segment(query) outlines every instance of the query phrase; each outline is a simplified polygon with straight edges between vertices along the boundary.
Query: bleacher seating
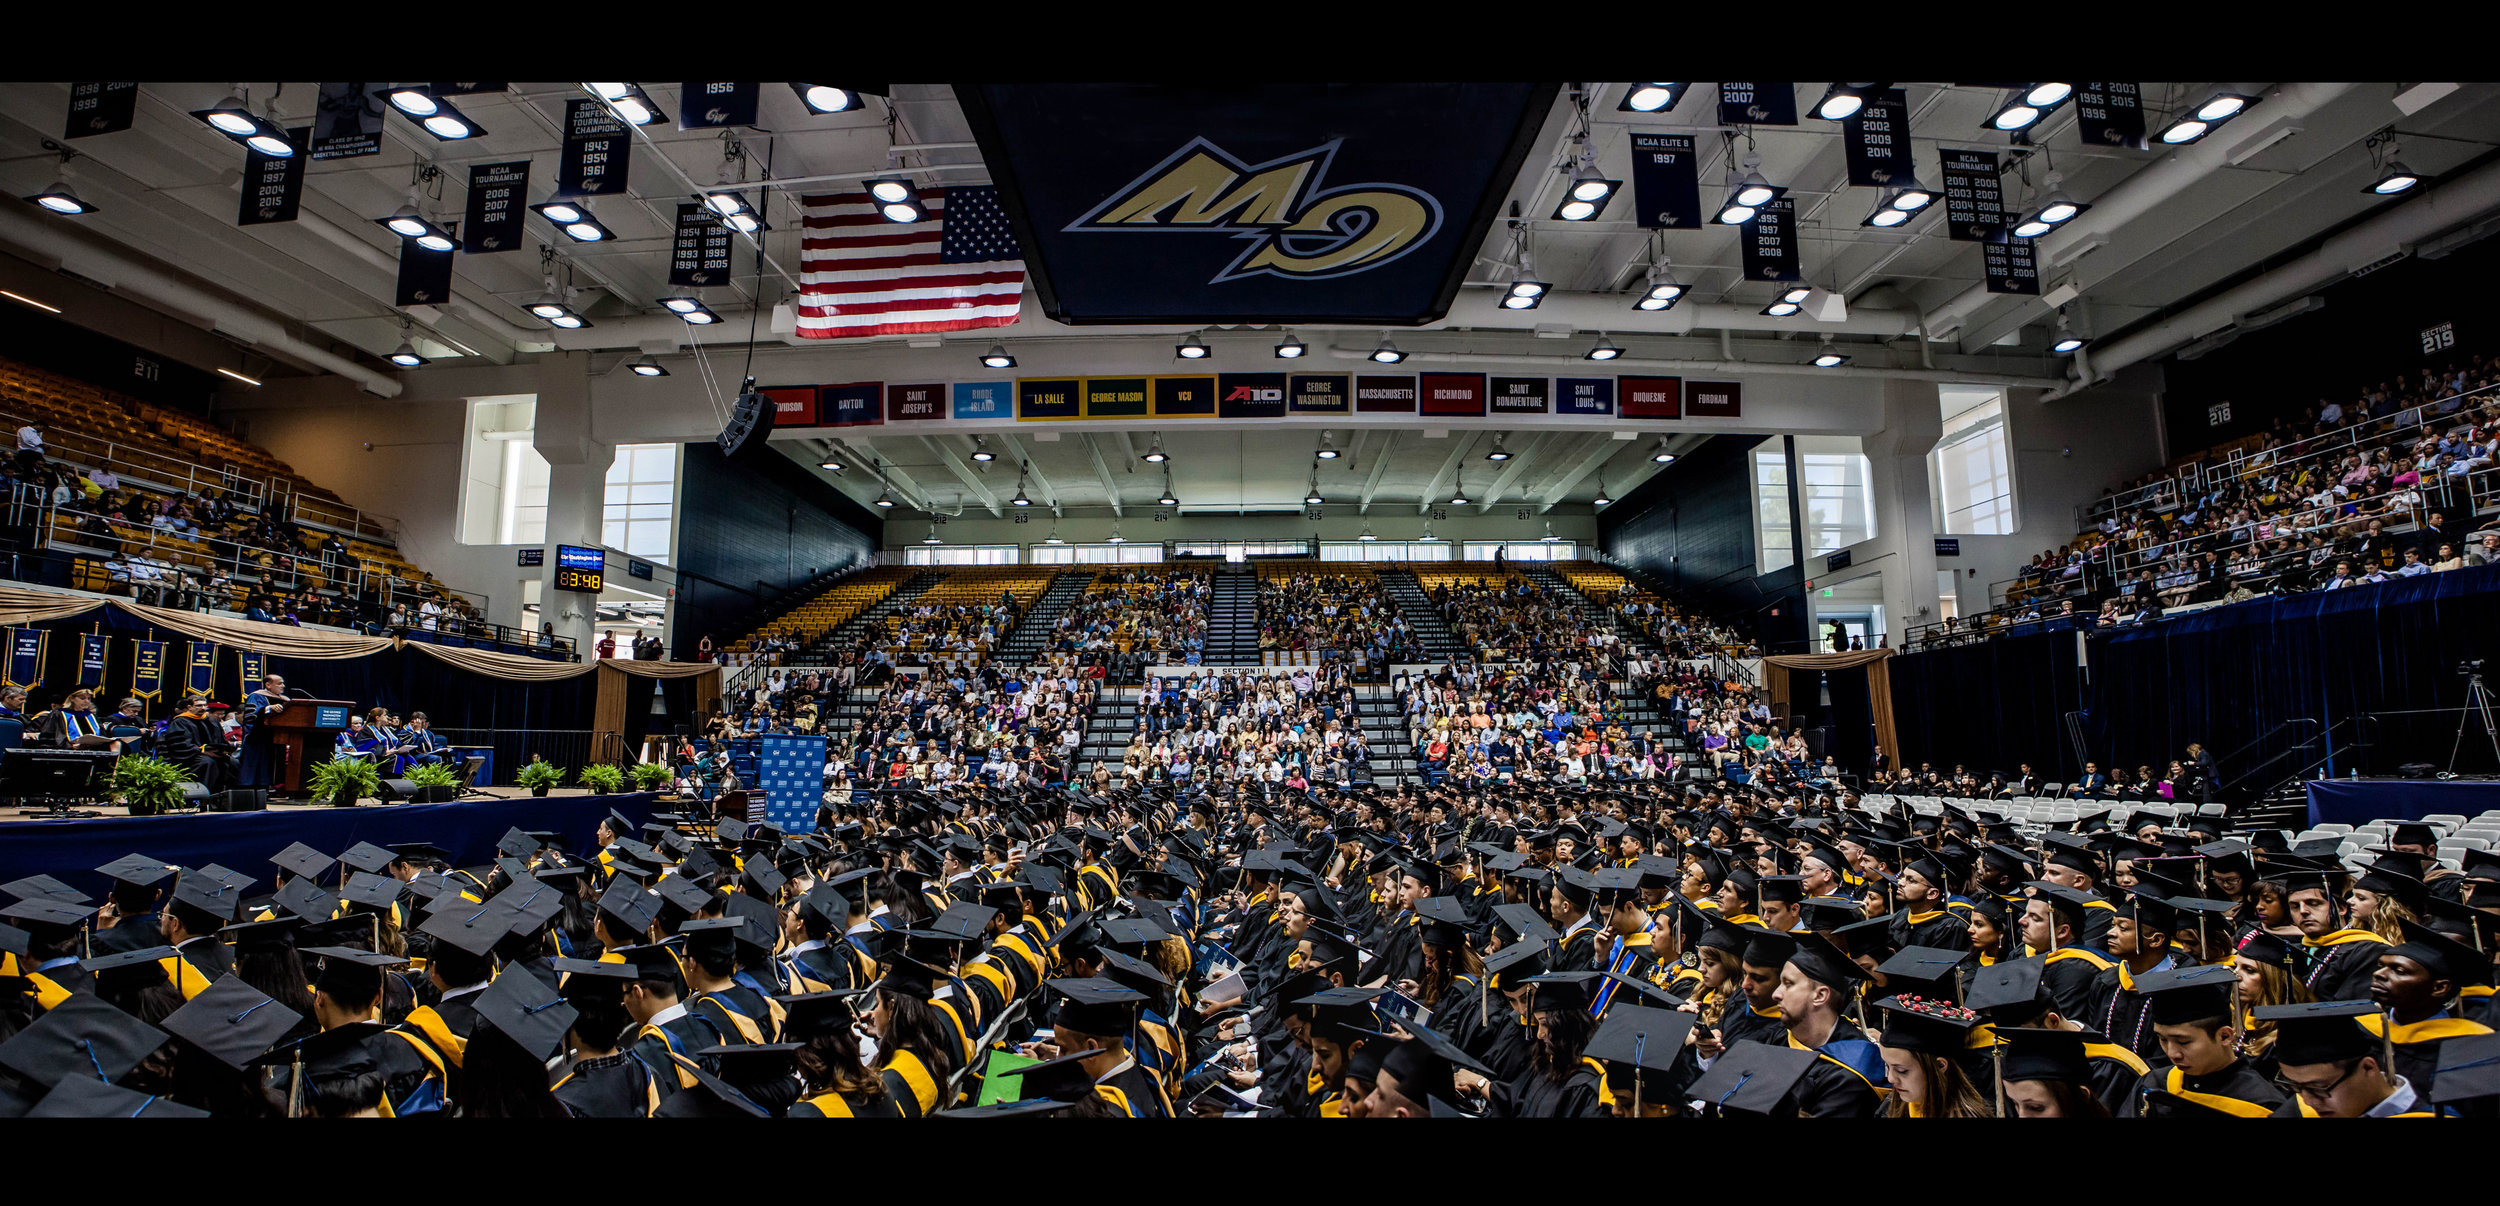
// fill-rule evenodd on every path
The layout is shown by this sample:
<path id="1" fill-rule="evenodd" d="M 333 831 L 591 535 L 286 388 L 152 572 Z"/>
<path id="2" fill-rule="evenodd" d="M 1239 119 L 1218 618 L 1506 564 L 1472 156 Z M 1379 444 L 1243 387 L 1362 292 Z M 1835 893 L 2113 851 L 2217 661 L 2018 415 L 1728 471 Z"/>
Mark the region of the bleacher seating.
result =
<path id="1" fill-rule="evenodd" d="M 726 650 L 741 661 L 753 652 L 758 637 L 769 635 L 793 639 L 804 646 L 887 598 L 897 587 L 916 572 L 912 566 L 877 566 L 837 579 L 784 614 L 729 643 Z"/>

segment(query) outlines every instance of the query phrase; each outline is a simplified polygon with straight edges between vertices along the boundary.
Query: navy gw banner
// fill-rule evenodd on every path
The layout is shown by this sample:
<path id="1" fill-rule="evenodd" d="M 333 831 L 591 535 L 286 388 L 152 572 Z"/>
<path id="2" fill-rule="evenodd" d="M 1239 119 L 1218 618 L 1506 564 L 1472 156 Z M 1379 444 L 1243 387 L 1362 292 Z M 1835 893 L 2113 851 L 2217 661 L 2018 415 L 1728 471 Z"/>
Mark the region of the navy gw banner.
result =
<path id="1" fill-rule="evenodd" d="M 1550 108 L 1557 84 L 1235 83 L 1219 87 L 1146 84 L 959 84 L 954 86 L 1023 250 L 1031 283 L 1047 316 L 1068 324 L 1308 322 L 1415 325 L 1443 317 Z"/>
<path id="2" fill-rule="evenodd" d="M 1636 221 L 1641 227 L 1660 229 L 1699 229 L 1701 222 L 1696 156 L 1693 136 L 1633 131 L 1629 135 L 1633 158 L 1633 184 L 1637 206 Z"/>

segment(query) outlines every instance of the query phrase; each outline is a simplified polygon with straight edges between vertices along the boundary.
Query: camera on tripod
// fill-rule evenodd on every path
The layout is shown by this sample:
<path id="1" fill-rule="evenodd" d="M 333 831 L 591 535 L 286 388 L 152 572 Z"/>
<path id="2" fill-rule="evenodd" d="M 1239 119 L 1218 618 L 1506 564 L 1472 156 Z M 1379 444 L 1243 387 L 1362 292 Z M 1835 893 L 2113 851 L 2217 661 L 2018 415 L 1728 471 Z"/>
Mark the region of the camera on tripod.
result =
<path id="1" fill-rule="evenodd" d="M 2482 659 L 2460 661 L 2455 672 L 2463 676 L 2475 675 L 2483 670 L 2485 663 Z"/>

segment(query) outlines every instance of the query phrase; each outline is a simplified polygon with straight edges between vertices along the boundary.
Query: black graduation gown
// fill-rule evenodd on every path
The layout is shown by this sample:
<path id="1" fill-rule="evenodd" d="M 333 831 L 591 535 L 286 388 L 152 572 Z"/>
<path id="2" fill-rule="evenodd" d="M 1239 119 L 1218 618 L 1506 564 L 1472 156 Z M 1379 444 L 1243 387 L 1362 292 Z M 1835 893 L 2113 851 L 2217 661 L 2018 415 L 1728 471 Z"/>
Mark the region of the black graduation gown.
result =
<path id="1" fill-rule="evenodd" d="M 229 789 L 234 786 L 236 769 L 233 746 L 228 742 L 220 726 L 205 718 L 197 719 L 178 715 L 168 723 L 159 751 L 163 759 L 183 768 L 191 779 L 200 783 L 212 793 Z"/>
<path id="2" fill-rule="evenodd" d="M 2146 1103 L 2146 1095 L 2158 1089 L 2194 1100 L 2220 1098 L 2240 1104 L 2219 1103 L 2214 1106 L 2251 1117 L 2265 1116 L 2284 1103 L 2284 1093 L 2245 1059 L 2238 1059 L 2220 1072 L 2204 1076 L 2188 1076 L 2175 1067 L 2158 1067 L 2141 1076 L 2136 1089 L 2115 1112 L 2121 1117 L 2171 1117 L 2171 1107 Z"/>
<path id="3" fill-rule="evenodd" d="M 2428 1103 L 2435 1082 L 2442 1048 L 2451 1039 L 2489 1032 L 2488 1028 L 2456 1016 L 2452 1009 L 2420 1022 L 2396 1025 L 2395 1030 L 2394 1055 L 2395 1071 L 2412 1085 L 2422 1101 Z M 2487 1116 L 2490 1102 L 2479 1100 L 2456 1104 L 2469 1116 Z M 2384 1033 L 2386 1015 L 2367 1015 L 2358 1020 L 2374 1034 Z"/>
<path id="4" fill-rule="evenodd" d="M 631 1051 L 623 1051 L 614 1056 L 577 1061 L 550 1091 L 573 1118 L 613 1118 L 648 1117 L 663 1098 L 660 1084 L 663 1079 Z"/>
<path id="5" fill-rule="evenodd" d="M 235 969 L 235 956 L 231 947 L 213 937 L 204 937 L 185 941 L 176 948 L 177 954 L 206 977 L 211 983 Z"/>
<path id="6" fill-rule="evenodd" d="M 1584 1058 L 1559 1083 L 1540 1071 L 1533 1070 L 1518 1084 L 1497 1090 L 1497 1096 L 1510 1095 L 1505 1116 L 1525 1118 L 1580 1118 L 1606 1116 L 1610 1113 L 1600 1095 L 1601 1068 Z M 1497 1112 L 1505 1105 L 1497 1100 Z"/>
<path id="7" fill-rule="evenodd" d="M 1151 1072 L 1133 1059 L 1097 1085 L 1098 1092 L 1103 1089 L 1117 1090 L 1119 1100 L 1124 1101 L 1131 1117 L 1166 1118 L 1172 1116 L 1171 1106 L 1160 1083 Z"/>
<path id="8" fill-rule="evenodd" d="M 2157 1070 L 2167 1065 L 2168 1061 L 2153 1030 L 2149 1009 L 2150 998 L 2127 987 L 2122 977 L 2123 964 L 2100 972 L 2095 981 L 2100 998 L 2090 1014 L 2077 1020 L 2111 1037 L 2112 1042 L 2129 1048 Z"/>
<path id="9" fill-rule="evenodd" d="M 2070 957 L 2048 961 L 2042 969 L 2041 980 L 2052 996 L 2057 1013 L 2062 1017 L 2088 1025 L 2097 1020 L 2092 1010 L 2100 998 L 2098 983 L 2102 969 L 2087 959 Z"/>
<path id="10" fill-rule="evenodd" d="M 2150 1069 L 2130 1051 L 2111 1042 L 2106 1036 L 2087 1028 L 2084 1032 L 2087 1063 L 2091 1069 L 2093 1094 L 2105 1107 L 2115 1115 Z M 1993 1097 L 1995 1068 L 1987 1050 L 1979 1049 L 1970 1053 L 1973 1057 L 1966 1067 L 1982 1097 Z"/>
<path id="11" fill-rule="evenodd" d="M 1799 1080 L 1792 1092 L 1799 1117 L 1827 1117 L 1872 1118 L 1881 1104 L 1879 1059 L 1874 1068 L 1879 1077 L 1873 1080 L 1832 1052 L 1818 1052 L 1818 1057 Z M 1865 1032 L 1846 1019 L 1839 1019 L 1827 1037 L 1826 1047 L 1843 1043 L 1867 1044 Z"/>
<path id="12" fill-rule="evenodd" d="M 372 1060 L 383 1079 L 386 1111 L 396 1118 L 441 1111 L 444 1106 L 444 1086 L 433 1065 L 420 1052 L 410 1037 L 375 1022 L 356 1022 L 342 1028 L 359 1032 L 356 1042 Z M 272 1100 L 284 1102 L 293 1072 L 290 1064 L 281 1063 L 268 1068 L 266 1085 Z"/>
<path id="13" fill-rule="evenodd" d="M 840 991 L 864 986 L 856 981 L 857 961 L 850 956 L 856 949 L 843 937 L 837 936 L 828 940 L 825 946 L 787 956 L 787 962 L 796 966 L 799 973 L 824 984 L 829 991 Z"/>
<path id="14" fill-rule="evenodd" d="M 159 913 L 153 911 L 123 919 L 112 927 L 96 931 L 93 940 L 93 949 L 96 956 L 114 953 L 127 953 L 164 945 Z"/>
<path id="15" fill-rule="evenodd" d="M 2313 995 L 2320 1001 L 2369 1000 L 2370 980 L 2378 966 L 2378 957 L 2390 948 L 2385 942 L 2352 941 L 2329 946 L 2307 948 L 2314 959 L 2303 979 Z"/>
<path id="16" fill-rule="evenodd" d="M 1385 982 L 1393 985 L 1400 979 L 1419 979 L 1422 969 L 1419 920 L 1412 912 L 1403 912 L 1389 922 L 1387 935 L 1371 960 L 1362 967 L 1354 979 L 1354 983 L 1371 983 L 1385 976 Z"/>
<path id="17" fill-rule="evenodd" d="M 1940 908 L 1932 912 L 1914 912 L 1904 909 L 1894 914 L 1890 930 L 1897 947 L 1922 946 L 1958 951 L 1971 949 L 1967 922 L 1950 909 Z"/>
<path id="18" fill-rule="evenodd" d="M 855 1117 L 860 1118 L 900 1118 L 904 1116 L 896 1100 L 886 1093 L 874 1091 L 850 1092 L 829 1091 L 811 1096 L 793 1104 L 785 1116 L 793 1118 Z"/>
<path id="19" fill-rule="evenodd" d="M 1484 1050 L 1472 1052 L 1495 1072 L 1494 1080 L 1503 1083 L 1517 1083 L 1529 1074 L 1533 1059 L 1532 1032 L 1504 1002 L 1496 1001 L 1491 1022 L 1480 1037 Z"/>
<path id="20" fill-rule="evenodd" d="M 1748 1000 L 1738 991 L 1719 1024 L 1724 1045 L 1731 1047 L 1741 1041 L 1751 1040 L 1775 1046 L 1785 1045 L 1786 1037 L 1786 1024 L 1775 1008 L 1768 1013 L 1758 1013 L 1752 1009 Z"/>

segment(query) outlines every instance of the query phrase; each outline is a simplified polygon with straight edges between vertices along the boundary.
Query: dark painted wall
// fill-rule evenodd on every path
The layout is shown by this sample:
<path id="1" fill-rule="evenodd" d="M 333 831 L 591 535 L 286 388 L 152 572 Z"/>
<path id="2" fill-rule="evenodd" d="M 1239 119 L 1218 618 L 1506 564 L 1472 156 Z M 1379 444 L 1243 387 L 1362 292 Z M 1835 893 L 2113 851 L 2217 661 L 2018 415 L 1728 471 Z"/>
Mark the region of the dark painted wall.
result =
<path id="1" fill-rule="evenodd" d="M 161 406 L 203 416 L 209 414 L 218 376 L 11 302 L 0 303 L 0 358 L 47 370 Z"/>
<path id="2" fill-rule="evenodd" d="M 676 653 L 690 657 L 706 634 L 722 644 L 736 636 L 726 627 L 783 591 L 822 572 L 876 554 L 883 521 L 775 450 L 765 449 L 730 464 L 715 444 L 704 442 L 686 445 L 677 537 L 678 603 L 675 617 Z"/>
<path id="3" fill-rule="evenodd" d="M 2164 414 L 2172 456 L 2180 457 L 2266 429 L 2277 414 L 2295 419 L 2325 396 L 2348 405 L 2365 388 L 2403 376 L 2408 390 L 2424 368 L 2466 367 L 2475 354 L 2500 355 L 2500 294 L 2488 286 L 2500 267 L 2500 239 L 2488 239 L 2436 260 L 2407 259 L 2358 279 L 2343 281 L 2320 292 L 2325 307 L 2241 337 L 2219 350 L 2192 361 L 2165 360 Z M 2421 333 L 2444 323 L 2453 327 L 2455 346 L 2425 355 Z M 2229 401 L 2231 420 L 2218 425 L 2209 422 L 2211 406 Z"/>
<path id="4" fill-rule="evenodd" d="M 1801 570 L 1795 566 L 1767 575 L 1757 575 L 1751 516 L 1751 452 L 1769 436 L 1717 436 L 1700 445 L 1599 515 L 1600 546 L 1610 555 L 1660 579 L 1683 598 L 1707 612 L 1739 621 L 1774 646 L 1807 639 Z"/>

